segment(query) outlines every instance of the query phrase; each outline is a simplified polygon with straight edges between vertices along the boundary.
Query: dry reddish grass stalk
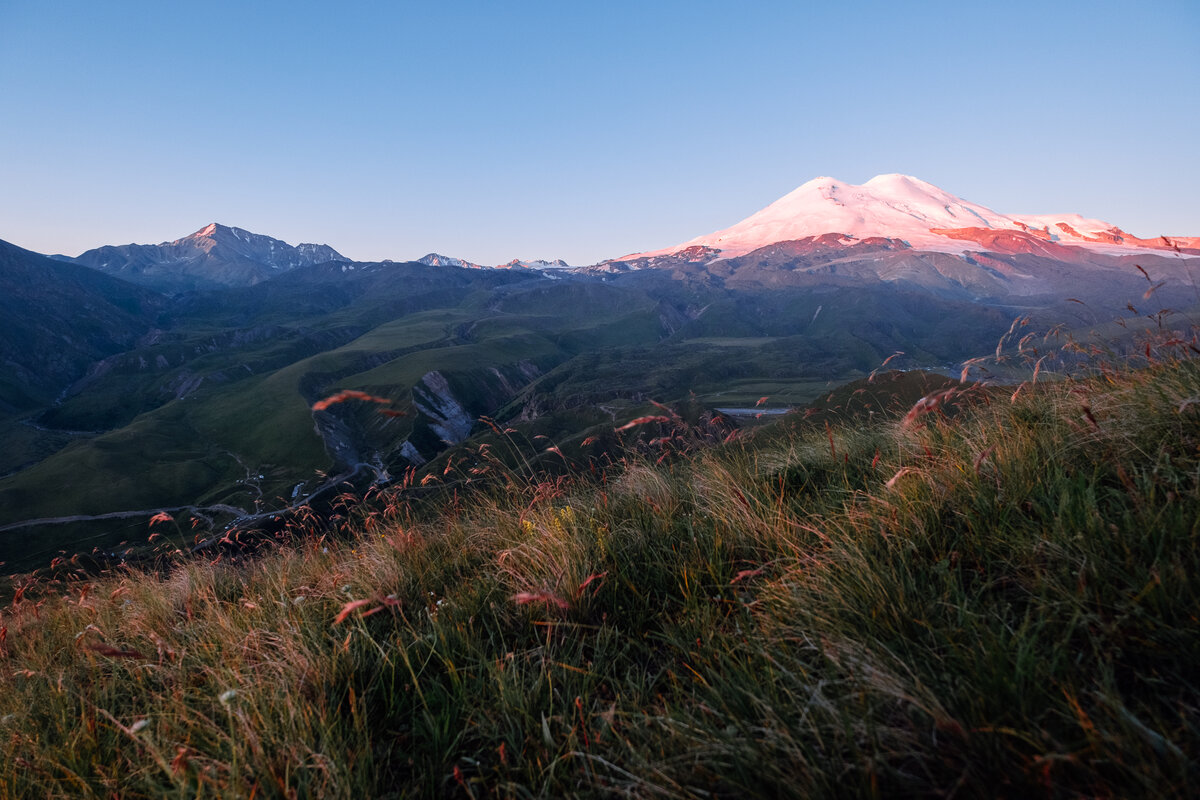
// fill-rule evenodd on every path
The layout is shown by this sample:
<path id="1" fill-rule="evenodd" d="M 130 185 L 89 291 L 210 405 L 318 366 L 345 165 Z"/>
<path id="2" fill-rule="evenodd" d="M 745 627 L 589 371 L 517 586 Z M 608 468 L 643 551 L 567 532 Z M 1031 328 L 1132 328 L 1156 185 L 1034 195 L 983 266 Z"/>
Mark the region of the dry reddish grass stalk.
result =
<path id="1" fill-rule="evenodd" d="M 577 591 L 576 596 L 577 598 L 582 595 L 583 591 L 591 584 L 595 581 L 602 581 L 608 574 L 607 569 L 606 571 L 589 575 L 580 585 Z"/>
<path id="2" fill-rule="evenodd" d="M 351 614 L 357 609 L 370 604 L 370 600 L 364 599 L 362 600 L 357 600 L 346 603 L 335 617 L 332 624 L 336 625 L 341 623 Z"/>
<path id="3" fill-rule="evenodd" d="M 974 469 L 977 475 L 979 475 L 981 470 L 981 466 L 983 462 L 990 459 L 997 447 L 993 445 L 980 453 L 974 460 Z"/>
<path id="4" fill-rule="evenodd" d="M 736 584 L 743 580 L 758 576 L 764 572 L 764 568 L 759 568 L 755 569 L 740 570 L 730 582 L 731 585 Z"/>
<path id="5" fill-rule="evenodd" d="M 901 427 L 908 427 L 915 423 L 919 418 L 930 412 L 938 409 L 959 392 L 956 388 L 952 387 L 945 390 L 925 396 L 918 400 L 902 420 Z"/>
<path id="6" fill-rule="evenodd" d="M 138 651 L 130 649 L 124 649 L 116 648 L 104 643 L 90 643 L 86 645 L 87 649 L 91 650 L 105 656 L 115 658 L 145 659 L 144 655 Z"/>
<path id="7" fill-rule="evenodd" d="M 628 423 L 615 429 L 618 433 L 641 425 L 656 422 L 670 422 L 670 417 L 658 415 L 656 416 L 645 416 L 636 418 Z"/>
<path id="8" fill-rule="evenodd" d="M 539 602 L 555 606 L 562 610 L 568 609 L 569 605 L 566 601 L 554 594 L 548 591 L 541 590 L 533 592 L 520 592 L 515 594 L 512 599 L 518 604 L 523 605 Z"/>
<path id="9" fill-rule="evenodd" d="M 365 392 L 354 390 L 343 390 L 318 401 L 312 405 L 312 411 L 323 411 L 335 404 L 344 402 L 353 399 L 376 403 L 383 405 L 390 405 L 391 401 L 389 399 L 371 395 Z"/>
<path id="10" fill-rule="evenodd" d="M 918 470 L 908 467 L 903 467 L 894 474 L 895 475 L 884 484 L 887 489 L 892 489 L 901 478 L 910 474 L 916 474 Z"/>

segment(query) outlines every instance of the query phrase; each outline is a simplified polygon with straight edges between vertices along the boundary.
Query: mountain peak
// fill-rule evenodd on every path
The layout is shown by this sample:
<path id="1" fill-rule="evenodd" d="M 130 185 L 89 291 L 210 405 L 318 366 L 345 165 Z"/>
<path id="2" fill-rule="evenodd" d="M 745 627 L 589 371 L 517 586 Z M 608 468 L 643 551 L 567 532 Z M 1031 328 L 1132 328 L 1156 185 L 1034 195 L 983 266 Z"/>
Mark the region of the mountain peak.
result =
<path id="1" fill-rule="evenodd" d="M 239 227 L 212 222 L 193 233 L 175 242 L 183 242 L 207 239 L 228 242 L 236 241 L 243 242 L 259 241 L 264 242 L 277 242 L 282 246 L 291 246 L 286 243 L 268 235 L 255 233 Z"/>
<path id="2" fill-rule="evenodd" d="M 242 229 L 213 222 L 178 241 L 191 240 L 205 238 L 212 238 L 220 236 L 232 236 L 240 238 L 239 234 L 247 236 L 252 236 L 256 235 Z"/>
<path id="3" fill-rule="evenodd" d="M 913 176 L 901 173 L 883 173 L 875 176 L 866 182 L 863 186 L 882 187 L 894 187 L 898 186 L 911 187 L 918 187 L 922 189 L 938 192 L 943 191 L 934 185 Z"/>
<path id="4" fill-rule="evenodd" d="M 1004 218 L 989 209 L 967 202 L 924 181 L 902 174 L 882 174 L 861 185 L 851 184 L 829 176 L 822 176 L 809 181 L 758 212 L 730 228 L 686 242 L 679 249 L 700 245 L 720 249 L 722 258 L 740 255 L 771 243 L 836 233 L 856 238 L 882 237 L 903 239 L 914 246 L 929 246 L 942 249 L 958 247 L 930 230 L 972 227 L 1012 227 Z"/>
<path id="5" fill-rule="evenodd" d="M 417 263 L 421 263 L 430 266 L 445 266 L 466 268 L 483 269 L 481 265 L 453 257 L 447 256 L 437 253 L 430 253 L 417 260 Z"/>
<path id="6" fill-rule="evenodd" d="M 137 245 L 107 246 L 84 252 L 74 261 L 162 291 L 172 292 L 214 287 L 251 285 L 292 269 L 334 261 L 349 261 L 328 245 L 303 243 L 294 247 L 280 239 L 213 222 L 186 237 L 156 245 Z"/>

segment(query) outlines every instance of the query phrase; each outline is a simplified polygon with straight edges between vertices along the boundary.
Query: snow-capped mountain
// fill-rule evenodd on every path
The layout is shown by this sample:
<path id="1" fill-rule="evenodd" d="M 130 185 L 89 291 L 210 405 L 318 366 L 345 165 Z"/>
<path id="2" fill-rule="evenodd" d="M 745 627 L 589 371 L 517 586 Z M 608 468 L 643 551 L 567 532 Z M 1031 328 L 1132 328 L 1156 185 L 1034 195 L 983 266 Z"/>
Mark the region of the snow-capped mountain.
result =
<path id="1" fill-rule="evenodd" d="M 973 299 L 1087 294 L 1112 299 L 1129 295 L 1148 274 L 1178 287 L 1194 287 L 1200 276 L 1200 237 L 1137 238 L 1110 223 L 1073 214 L 1043 215 L 1006 215 L 962 199 L 917 178 L 889 173 L 857 186 L 824 176 L 810 181 L 736 225 L 671 247 L 629 255 L 584 269 L 589 272 L 610 273 L 642 269 L 663 269 L 732 286 L 765 286 L 876 282 L 895 283 Z"/>
<path id="2" fill-rule="evenodd" d="M 218 287 L 251 285 L 295 268 L 334 261 L 349 261 L 328 245 L 305 243 L 295 246 L 269 236 L 253 233 L 240 228 L 212 223 L 188 236 L 156 245 L 133 244 L 95 248 L 69 260 L 130 281 L 168 292 Z"/>
<path id="3" fill-rule="evenodd" d="M 735 225 L 676 246 L 614 259 L 622 262 L 673 254 L 694 248 L 704 248 L 719 259 L 737 257 L 774 243 L 838 233 L 848 241 L 878 238 L 897 239 L 920 251 L 953 253 L 993 250 L 1001 233 L 1024 234 L 1041 241 L 1074 246 L 1112 255 L 1158 250 L 1200 247 L 1200 237 L 1142 239 L 1128 234 L 1114 224 L 1073 214 L 1045 215 L 1005 215 L 957 197 L 929 183 L 907 175 L 885 173 L 857 186 L 828 177 L 817 177 Z"/>
<path id="4" fill-rule="evenodd" d="M 487 267 L 460 259 L 435 253 L 430 253 L 417 260 L 416 262 L 430 266 L 444 266 L 473 269 L 483 269 Z"/>

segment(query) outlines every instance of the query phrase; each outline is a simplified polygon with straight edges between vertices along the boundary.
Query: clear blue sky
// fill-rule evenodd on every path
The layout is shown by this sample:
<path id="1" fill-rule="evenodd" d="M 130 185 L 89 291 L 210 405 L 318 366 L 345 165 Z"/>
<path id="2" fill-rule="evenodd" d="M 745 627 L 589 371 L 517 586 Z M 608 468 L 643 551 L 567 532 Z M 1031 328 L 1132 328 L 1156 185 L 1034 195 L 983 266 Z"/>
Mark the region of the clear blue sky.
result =
<path id="1" fill-rule="evenodd" d="M 826 174 L 857 184 L 886 171 L 912 174 L 1003 213 L 1074 212 L 1111 221 L 1138 235 L 1200 235 L 1200 1 L 1124 2 L 650 2 L 358 2 L 165 2 L 0 0 L 0 238 L 37 251 L 76 254 L 95 245 L 172 240 L 215 220 L 295 242 L 325 242 L 356 259 L 416 258 L 432 250 L 485 263 L 540 257 L 585 263 L 676 243 L 734 223 L 811 178 Z"/>

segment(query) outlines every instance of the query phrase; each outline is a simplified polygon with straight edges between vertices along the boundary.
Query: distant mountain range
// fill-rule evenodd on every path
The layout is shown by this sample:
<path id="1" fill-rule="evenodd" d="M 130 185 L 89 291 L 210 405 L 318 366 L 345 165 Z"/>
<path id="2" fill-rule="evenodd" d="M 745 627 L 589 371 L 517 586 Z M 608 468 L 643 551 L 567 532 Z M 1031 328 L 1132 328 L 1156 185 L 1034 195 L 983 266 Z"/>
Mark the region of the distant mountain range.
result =
<path id="1" fill-rule="evenodd" d="M 571 269 L 570 265 L 560 259 L 552 261 L 538 260 L 526 261 L 518 259 L 514 259 L 509 262 L 491 267 L 485 266 L 460 259 L 435 253 L 431 253 L 417 260 L 418 263 L 434 266 L 451 266 L 475 269 L 486 269 L 490 268 L 501 269 Z"/>
<path id="2" fill-rule="evenodd" d="M 737 224 L 675 246 L 627 255 L 584 267 L 573 267 L 560 260 L 515 260 L 492 267 L 433 252 L 415 261 L 430 266 L 475 269 L 557 270 L 598 275 L 657 268 L 681 278 L 713 282 L 730 287 L 833 284 L 891 283 L 965 299 L 999 302 L 1011 297 L 1046 298 L 1066 293 L 1101 301 L 1128 295 L 1147 274 L 1153 283 L 1164 281 L 1167 293 L 1194 281 L 1181 263 L 1200 256 L 1200 237 L 1139 238 L 1110 223 L 1075 215 L 1004 215 L 910 176 L 888 173 L 857 186 L 824 176 L 810 181 Z M 330 262 L 353 263 L 328 245 L 290 245 L 278 239 L 213 223 L 184 238 L 156 245 L 103 246 L 74 257 L 56 256 L 167 293 L 253 285 L 303 266 Z"/>
<path id="3" fill-rule="evenodd" d="M 251 286 L 297 268 L 330 262 L 355 263 L 326 244 L 304 243 L 294 246 L 270 236 L 254 233 L 241 228 L 211 223 L 194 233 L 173 241 L 156 244 L 106 245 L 89 250 L 77 256 L 51 255 L 54 260 L 77 264 L 168 294 L 222 288 Z M 508 263 L 489 267 L 453 257 L 431 253 L 415 261 L 430 266 L 448 266 L 472 269 L 567 269 L 571 266 L 560 260 L 551 261 L 514 259 Z"/>

